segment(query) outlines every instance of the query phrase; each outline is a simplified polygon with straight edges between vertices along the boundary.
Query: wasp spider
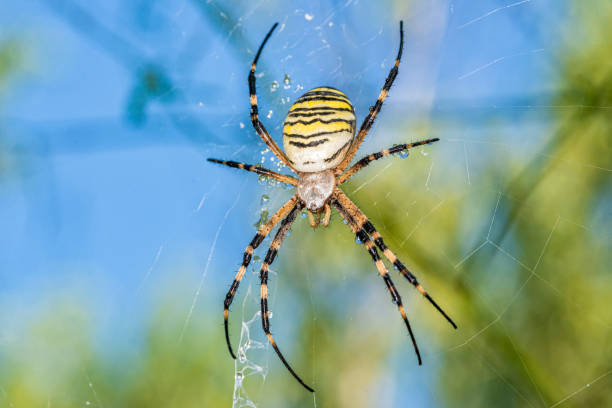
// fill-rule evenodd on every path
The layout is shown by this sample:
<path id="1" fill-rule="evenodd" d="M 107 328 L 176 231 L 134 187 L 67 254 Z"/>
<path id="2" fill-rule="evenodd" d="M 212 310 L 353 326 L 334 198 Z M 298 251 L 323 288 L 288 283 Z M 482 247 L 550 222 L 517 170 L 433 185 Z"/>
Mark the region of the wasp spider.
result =
<path id="1" fill-rule="evenodd" d="M 339 187 L 352 176 L 372 162 L 388 155 L 401 152 L 416 146 L 430 144 L 440 139 L 434 138 L 413 143 L 401 144 L 366 156 L 347 169 L 376 118 L 397 75 L 403 46 L 403 22 L 400 22 L 400 45 L 396 60 L 388 75 L 376 102 L 368 113 L 355 137 L 356 119 L 352 104 L 344 93 L 332 87 L 321 87 L 310 90 L 297 99 L 290 109 L 283 126 L 284 151 L 275 143 L 259 119 L 256 91 L 256 65 L 263 48 L 278 24 L 274 24 L 265 37 L 256 54 L 248 78 L 251 109 L 251 121 L 256 131 L 274 154 L 287 166 L 297 174 L 297 178 L 252 165 L 231 161 L 208 159 L 210 161 L 253 172 L 296 187 L 296 194 L 262 225 L 244 252 L 243 261 L 225 298 L 224 305 L 224 323 L 226 340 L 231 356 L 236 358 L 229 339 L 228 324 L 229 308 L 252 257 L 253 252 L 276 225 L 280 223 L 260 270 L 261 292 L 261 315 L 264 332 L 281 361 L 297 381 L 310 391 L 315 392 L 293 370 L 279 349 L 270 331 L 267 284 L 269 267 L 274 260 L 284 238 L 298 214 L 305 208 L 313 228 L 321 223 L 325 226 L 329 224 L 332 206 L 336 209 L 371 256 L 408 330 L 420 365 L 421 357 L 399 294 L 379 254 L 379 249 L 388 261 L 456 328 L 455 324 L 418 282 L 416 278 L 386 245 L 380 235 L 365 215 Z"/>

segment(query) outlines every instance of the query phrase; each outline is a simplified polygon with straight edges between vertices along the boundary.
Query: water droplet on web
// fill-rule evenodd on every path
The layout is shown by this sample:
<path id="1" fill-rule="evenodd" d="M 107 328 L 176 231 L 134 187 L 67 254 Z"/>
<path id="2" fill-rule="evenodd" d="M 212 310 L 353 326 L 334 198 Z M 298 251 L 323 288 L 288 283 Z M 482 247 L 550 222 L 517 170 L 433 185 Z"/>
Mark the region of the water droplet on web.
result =
<path id="1" fill-rule="evenodd" d="M 332 27 L 334 24 L 331 20 L 328 24 L 329 27 Z"/>
<path id="2" fill-rule="evenodd" d="M 91 402 L 89 401 L 85 401 L 85 405 L 87 406 L 91 405 Z"/>
<path id="3" fill-rule="evenodd" d="M 421 150 L 421 154 L 424 156 L 428 156 L 430 154 L 424 150 Z"/>
<path id="4" fill-rule="evenodd" d="M 274 80 L 271 85 L 270 88 L 270 92 L 275 92 L 279 87 L 279 83 L 275 80 Z"/>
<path id="5" fill-rule="evenodd" d="M 409 152 L 408 150 L 404 150 L 400 152 L 399 153 L 399 157 L 403 159 L 407 158 L 409 156 Z"/>
<path id="6" fill-rule="evenodd" d="M 270 319 L 274 316 L 273 315 L 272 311 L 268 311 L 268 316 Z"/>
<path id="7" fill-rule="evenodd" d="M 240 125 L 241 130 L 242 129 L 245 127 L 244 123 L 240 122 L 239 127 Z"/>
<path id="8" fill-rule="evenodd" d="M 285 73 L 283 81 L 284 85 L 284 89 L 289 89 L 291 85 L 291 81 L 290 77 L 286 74 Z"/>
<path id="9" fill-rule="evenodd" d="M 261 260 L 261 259 L 258 255 L 254 255 L 253 258 L 254 261 L 257 262 Z"/>
<path id="10" fill-rule="evenodd" d="M 311 21 L 314 17 L 315 16 L 308 13 L 305 13 L 304 17 L 307 21 Z"/>
<path id="11" fill-rule="evenodd" d="M 263 194 L 265 195 L 262 195 L 260 203 L 263 204 L 269 200 L 270 199 L 269 195 Z"/>
<path id="12" fill-rule="evenodd" d="M 269 119 L 271 118 L 273 114 L 273 110 L 269 110 L 269 111 L 266 117 Z"/>

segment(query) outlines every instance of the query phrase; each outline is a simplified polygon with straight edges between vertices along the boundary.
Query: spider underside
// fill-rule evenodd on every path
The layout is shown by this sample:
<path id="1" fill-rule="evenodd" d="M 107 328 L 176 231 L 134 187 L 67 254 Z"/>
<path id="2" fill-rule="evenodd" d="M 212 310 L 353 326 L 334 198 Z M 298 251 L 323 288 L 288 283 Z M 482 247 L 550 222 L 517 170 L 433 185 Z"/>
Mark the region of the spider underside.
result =
<path id="1" fill-rule="evenodd" d="M 397 75 L 403 47 L 403 22 L 400 22 L 400 46 L 395 62 L 375 103 L 356 134 L 354 109 L 347 96 L 336 88 L 324 87 L 312 89 L 297 99 L 290 109 L 283 127 L 284 151 L 275 143 L 259 119 L 255 81 L 256 65 L 263 48 L 278 24 L 274 24 L 263 40 L 254 58 L 248 78 L 251 108 L 251 121 L 257 133 L 276 156 L 298 176 L 297 178 L 260 167 L 232 161 L 213 159 L 209 161 L 256 173 L 296 187 L 297 191 L 258 231 L 244 252 L 243 261 L 225 298 L 224 305 L 224 323 L 226 340 L 230 354 L 235 359 L 229 336 L 228 323 L 229 308 L 250 262 L 254 251 L 276 226 L 280 224 L 260 269 L 261 293 L 261 313 L 263 329 L 269 341 L 282 362 L 297 381 L 309 391 L 314 392 L 293 370 L 278 347 L 270 331 L 267 284 L 269 267 L 274 260 L 285 236 L 299 213 L 306 208 L 313 229 L 321 223 L 326 226 L 330 223 L 331 207 L 335 208 L 371 256 L 408 330 L 419 364 L 423 362 L 399 294 L 380 256 L 379 251 L 445 318 L 453 327 L 458 328 L 450 317 L 444 312 L 418 282 L 416 278 L 384 243 L 383 239 L 365 215 L 338 186 L 375 160 L 418 146 L 429 144 L 440 140 L 435 138 L 395 146 L 366 156 L 347 169 L 372 125 Z"/>

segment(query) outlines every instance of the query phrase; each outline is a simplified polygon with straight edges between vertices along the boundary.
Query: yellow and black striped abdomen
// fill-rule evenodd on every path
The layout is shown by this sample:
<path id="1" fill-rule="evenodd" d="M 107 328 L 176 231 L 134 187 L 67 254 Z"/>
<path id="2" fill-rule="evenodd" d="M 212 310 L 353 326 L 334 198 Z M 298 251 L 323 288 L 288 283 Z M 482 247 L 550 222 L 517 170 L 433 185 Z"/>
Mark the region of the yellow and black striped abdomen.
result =
<path id="1" fill-rule="evenodd" d="M 353 107 L 347 96 L 339 90 L 328 87 L 321 87 L 310 90 L 297 99 L 290 109 L 283 126 L 283 141 L 285 153 L 296 170 L 303 172 L 316 172 L 335 167 L 341 162 L 349 148 L 353 139 L 355 130 L 355 116 Z"/>

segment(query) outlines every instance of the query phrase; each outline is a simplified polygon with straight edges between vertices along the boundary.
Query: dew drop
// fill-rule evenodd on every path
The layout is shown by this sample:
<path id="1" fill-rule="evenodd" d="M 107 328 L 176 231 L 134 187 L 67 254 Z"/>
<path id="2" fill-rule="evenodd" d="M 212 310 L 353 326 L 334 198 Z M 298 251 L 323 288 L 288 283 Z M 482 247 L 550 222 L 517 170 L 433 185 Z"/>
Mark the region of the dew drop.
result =
<path id="1" fill-rule="evenodd" d="M 286 74 L 284 75 L 283 84 L 284 82 L 283 88 L 285 89 L 289 89 L 291 85 L 291 81 L 290 77 Z"/>
<path id="2" fill-rule="evenodd" d="M 400 152 L 399 153 L 399 157 L 403 159 L 407 158 L 409 156 L 409 152 L 408 150 L 404 150 Z"/>
<path id="3" fill-rule="evenodd" d="M 273 114 L 273 110 L 269 110 L 268 114 L 265 116 L 269 119 L 271 118 Z"/>
<path id="4" fill-rule="evenodd" d="M 424 150 L 421 150 L 421 154 L 424 156 L 428 156 L 430 154 Z"/>
<path id="5" fill-rule="evenodd" d="M 362 242 L 359 238 L 360 237 L 356 237 L 355 241 L 357 245 L 358 243 L 358 245 L 363 243 Z"/>
<path id="6" fill-rule="evenodd" d="M 348 224 L 347 220 L 343 220 L 343 222 L 346 226 Z"/>
<path id="7" fill-rule="evenodd" d="M 301 218 L 306 218 L 307 217 L 307 213 L 303 212 L 301 214 Z"/>
<path id="8" fill-rule="evenodd" d="M 274 92 L 279 88 L 279 84 L 278 81 L 274 80 L 270 86 L 270 92 Z"/>
<path id="9" fill-rule="evenodd" d="M 269 200 L 270 199 L 269 195 L 263 194 L 265 195 L 262 195 L 260 203 L 263 204 Z"/>
<path id="10" fill-rule="evenodd" d="M 245 127 L 244 123 L 240 122 L 239 127 L 240 125 L 241 130 L 242 129 Z"/>
<path id="11" fill-rule="evenodd" d="M 315 16 L 308 13 L 305 13 L 304 17 L 307 21 L 311 21 L 314 17 Z"/>

